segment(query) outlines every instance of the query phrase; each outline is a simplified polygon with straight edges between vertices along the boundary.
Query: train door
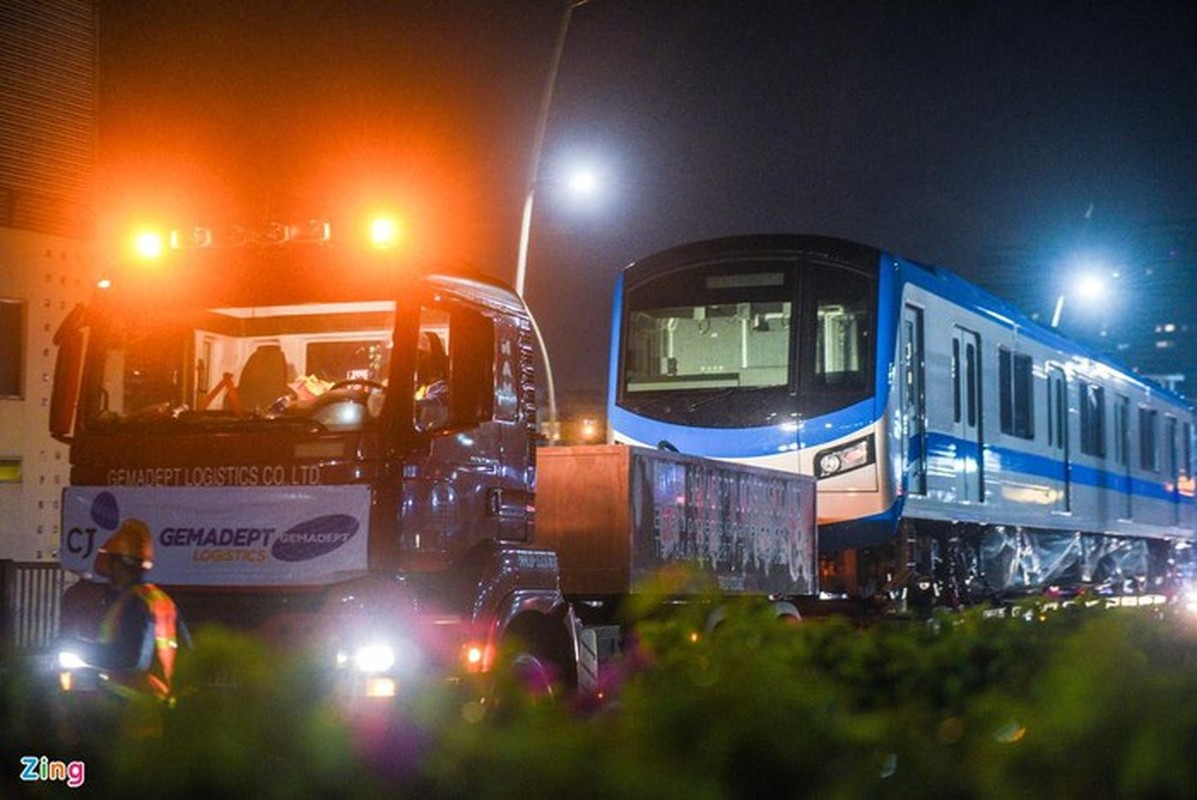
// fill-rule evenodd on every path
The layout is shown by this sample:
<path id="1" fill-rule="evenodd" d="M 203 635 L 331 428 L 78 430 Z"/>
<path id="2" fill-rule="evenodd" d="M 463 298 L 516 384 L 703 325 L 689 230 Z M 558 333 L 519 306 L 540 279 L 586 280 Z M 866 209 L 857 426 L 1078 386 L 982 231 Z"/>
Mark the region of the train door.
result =
<path id="1" fill-rule="evenodd" d="M 952 364 L 954 403 L 954 429 L 956 441 L 956 485 L 958 502 L 984 502 L 984 482 L 982 452 L 981 356 L 979 333 L 956 326 L 953 330 L 952 351 Z"/>
<path id="2" fill-rule="evenodd" d="M 1051 478 L 1056 484 L 1054 511 L 1066 514 L 1071 511 L 1071 474 L 1068 417 L 1068 397 L 1067 378 L 1064 369 L 1057 365 L 1047 365 L 1047 403 L 1048 441 Z"/>
<path id="3" fill-rule="evenodd" d="M 923 309 L 908 305 L 903 309 L 901 350 L 902 362 L 901 419 L 900 444 L 905 480 L 905 492 L 916 495 L 923 495 L 927 493 L 925 434 L 925 374 L 923 340 Z"/>
<path id="4" fill-rule="evenodd" d="M 1179 469 L 1179 455 L 1177 443 L 1178 425 L 1177 417 L 1166 416 L 1165 420 L 1163 450 L 1164 448 L 1165 490 L 1169 510 L 1168 515 L 1170 525 L 1178 525 L 1180 520 Z"/>
<path id="5" fill-rule="evenodd" d="M 1130 399 L 1116 394 L 1114 401 L 1114 424 L 1115 460 L 1118 473 L 1116 486 L 1121 498 L 1119 509 L 1120 518 L 1128 520 L 1132 518 L 1132 487 L 1130 445 L 1131 440 L 1130 425 Z"/>

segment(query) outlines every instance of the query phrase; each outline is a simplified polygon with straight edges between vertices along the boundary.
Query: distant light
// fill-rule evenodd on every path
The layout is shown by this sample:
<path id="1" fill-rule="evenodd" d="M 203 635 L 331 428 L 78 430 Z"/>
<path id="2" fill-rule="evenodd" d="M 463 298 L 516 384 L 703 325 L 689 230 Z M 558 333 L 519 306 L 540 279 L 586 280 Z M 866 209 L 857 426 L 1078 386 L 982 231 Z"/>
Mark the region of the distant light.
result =
<path id="1" fill-rule="evenodd" d="M 111 280 L 108 278 L 102 278 L 97 281 L 97 288 L 104 290 L 111 288 Z"/>

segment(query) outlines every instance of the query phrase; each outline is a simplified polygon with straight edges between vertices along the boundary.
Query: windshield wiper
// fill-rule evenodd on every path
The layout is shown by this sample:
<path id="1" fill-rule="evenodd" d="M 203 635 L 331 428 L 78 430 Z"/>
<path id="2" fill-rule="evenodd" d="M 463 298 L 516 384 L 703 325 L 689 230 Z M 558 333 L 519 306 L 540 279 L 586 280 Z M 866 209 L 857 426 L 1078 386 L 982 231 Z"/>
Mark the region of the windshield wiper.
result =
<path id="1" fill-rule="evenodd" d="M 713 391 L 712 393 L 691 402 L 687 407 L 687 412 L 693 412 L 710 404 L 717 401 L 731 396 L 740 390 L 743 387 L 729 387 L 722 389 Z"/>

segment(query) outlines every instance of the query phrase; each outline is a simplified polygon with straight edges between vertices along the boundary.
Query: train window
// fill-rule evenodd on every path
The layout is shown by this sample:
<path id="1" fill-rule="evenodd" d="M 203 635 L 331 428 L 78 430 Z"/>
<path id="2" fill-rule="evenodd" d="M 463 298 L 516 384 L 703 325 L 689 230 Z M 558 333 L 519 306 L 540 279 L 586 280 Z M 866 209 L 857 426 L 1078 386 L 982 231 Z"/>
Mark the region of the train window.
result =
<path id="1" fill-rule="evenodd" d="M 968 419 L 967 423 L 970 428 L 978 426 L 978 406 L 979 400 L 977 388 L 977 377 L 979 369 L 977 347 L 974 343 L 968 342 L 965 348 L 965 354 L 967 389 L 967 405 Z"/>
<path id="2" fill-rule="evenodd" d="M 1079 381 L 1081 451 L 1085 454 L 1102 458 L 1106 456 L 1104 388 L 1095 384 Z"/>
<path id="3" fill-rule="evenodd" d="M 953 339 L 952 344 L 952 355 L 951 374 L 953 389 L 953 399 L 954 421 L 958 423 L 961 421 L 961 410 L 962 408 L 959 376 L 960 366 L 960 343 L 958 339 Z"/>
<path id="4" fill-rule="evenodd" d="M 628 366 L 627 389 L 629 393 L 666 390 L 786 387 L 788 380 L 792 303 L 779 301 L 737 302 L 658 308 L 630 313 L 628 319 L 626 361 Z"/>
<path id="5" fill-rule="evenodd" d="M 1048 378 L 1047 383 L 1047 438 L 1049 447 L 1062 451 L 1067 450 L 1067 378 L 1062 367 L 1050 364 L 1046 369 Z M 1068 456 L 1065 451 L 1064 457 Z"/>
<path id="6" fill-rule="evenodd" d="M 1181 436 L 1181 447 L 1180 476 L 1184 478 L 1191 478 L 1193 474 L 1192 455 L 1192 428 L 1189 422 L 1184 422 L 1181 427 L 1182 431 Z"/>
<path id="7" fill-rule="evenodd" d="M 1140 468 L 1145 471 L 1158 472 L 1160 467 L 1159 448 L 1159 412 L 1155 409 L 1139 408 L 1139 428 Z"/>
<path id="8" fill-rule="evenodd" d="M 812 264 L 808 277 L 807 289 L 814 313 L 813 319 L 808 319 L 808 325 L 813 322 L 813 337 L 801 345 L 813 373 L 803 375 L 803 392 L 816 392 L 826 397 L 839 396 L 844 399 L 862 397 L 868 392 L 871 376 L 871 356 L 870 345 L 874 286 L 872 282 L 853 272 L 826 265 Z"/>
<path id="9" fill-rule="evenodd" d="M 1027 355 L 1014 353 L 1006 348 L 999 348 L 1000 420 L 1001 429 L 1003 433 L 1026 439 L 1034 439 L 1034 429 L 1032 395 L 1032 358 Z"/>
<path id="10" fill-rule="evenodd" d="M 1130 399 L 1117 394 L 1114 399 L 1114 432 L 1115 462 L 1120 466 L 1126 467 L 1130 462 Z"/>

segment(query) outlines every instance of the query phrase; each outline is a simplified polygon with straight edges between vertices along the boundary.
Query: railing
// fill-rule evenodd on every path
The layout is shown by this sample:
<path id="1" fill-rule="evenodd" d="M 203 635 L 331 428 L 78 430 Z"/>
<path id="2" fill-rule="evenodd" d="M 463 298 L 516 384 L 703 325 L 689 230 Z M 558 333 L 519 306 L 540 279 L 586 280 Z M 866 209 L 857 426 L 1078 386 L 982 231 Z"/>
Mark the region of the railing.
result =
<path id="1" fill-rule="evenodd" d="M 51 562 L 18 562 L 10 560 L 0 560 L 0 649 L 35 650 L 50 647 L 58 633 L 62 597 L 66 581 L 66 574 L 59 564 Z"/>

